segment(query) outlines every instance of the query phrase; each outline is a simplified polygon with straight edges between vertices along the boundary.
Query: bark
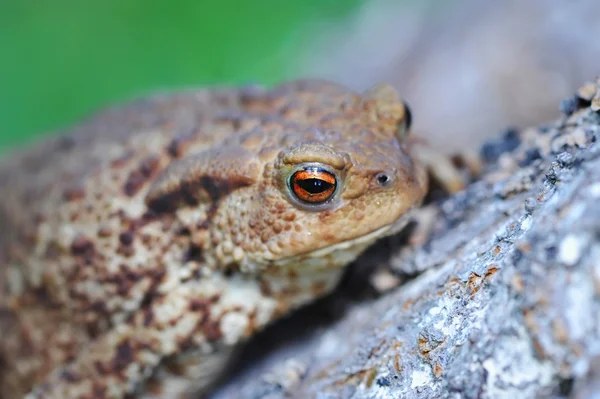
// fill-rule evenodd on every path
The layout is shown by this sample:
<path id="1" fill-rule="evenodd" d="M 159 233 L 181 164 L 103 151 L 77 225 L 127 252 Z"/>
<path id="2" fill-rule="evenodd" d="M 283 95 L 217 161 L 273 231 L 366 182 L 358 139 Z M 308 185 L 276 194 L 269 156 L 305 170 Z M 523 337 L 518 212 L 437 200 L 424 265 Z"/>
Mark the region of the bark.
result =
<path id="1" fill-rule="evenodd" d="M 590 85 L 577 96 L 562 102 L 563 118 L 550 124 L 517 132 L 510 131 L 497 141 L 485 144 L 482 152 L 488 164 L 481 177 L 461 193 L 434 203 L 438 213 L 430 241 L 419 247 L 400 246 L 407 239 L 405 234 L 378 244 L 357 263 L 387 265 L 399 276 L 422 272 L 398 287 L 374 299 L 347 297 L 356 287 L 346 282 L 339 293 L 275 326 L 253 343 L 244 357 L 246 361 L 213 398 L 529 398 L 550 397 L 597 398 L 600 391 L 600 117 L 597 112 L 598 101 L 592 101 L 597 85 Z M 336 321 L 326 320 L 334 314 Z"/>

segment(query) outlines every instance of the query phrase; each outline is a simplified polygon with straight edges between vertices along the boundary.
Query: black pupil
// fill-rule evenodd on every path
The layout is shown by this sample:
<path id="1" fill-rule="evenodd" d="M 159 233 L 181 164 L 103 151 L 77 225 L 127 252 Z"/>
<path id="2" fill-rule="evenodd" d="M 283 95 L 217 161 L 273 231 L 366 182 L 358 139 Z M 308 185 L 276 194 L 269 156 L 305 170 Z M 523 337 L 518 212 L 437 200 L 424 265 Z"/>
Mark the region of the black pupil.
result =
<path id="1" fill-rule="evenodd" d="M 323 180 L 314 178 L 308 178 L 310 179 L 305 179 L 297 182 L 298 186 L 299 186 L 306 191 L 311 194 L 316 194 L 321 193 L 333 187 L 333 184 L 327 182 Z"/>

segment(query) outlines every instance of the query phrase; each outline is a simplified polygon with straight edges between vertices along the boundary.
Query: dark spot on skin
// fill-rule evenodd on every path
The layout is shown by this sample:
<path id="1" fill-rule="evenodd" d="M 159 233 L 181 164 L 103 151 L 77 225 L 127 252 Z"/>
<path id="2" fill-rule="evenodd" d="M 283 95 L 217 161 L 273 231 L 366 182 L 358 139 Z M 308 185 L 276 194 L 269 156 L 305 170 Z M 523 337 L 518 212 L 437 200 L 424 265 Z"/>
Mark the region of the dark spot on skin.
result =
<path id="1" fill-rule="evenodd" d="M 161 296 L 157 291 L 157 288 L 160 284 L 166 275 L 166 271 L 164 270 L 153 269 L 145 275 L 150 278 L 152 282 L 140 304 L 141 307 L 144 308 L 149 306 L 155 298 Z"/>
<path id="2" fill-rule="evenodd" d="M 240 93 L 239 98 L 241 103 L 243 107 L 251 108 L 259 106 L 264 105 L 265 95 L 264 91 L 257 87 L 248 87 L 243 89 Z"/>
<path id="3" fill-rule="evenodd" d="M 120 275 L 115 275 L 113 279 L 112 280 L 113 283 L 117 285 L 117 291 L 118 295 L 122 296 L 126 296 L 135 284 L 137 280 L 133 280 L 123 277 Z"/>
<path id="4" fill-rule="evenodd" d="M 248 185 L 246 184 L 241 184 L 237 187 L 235 182 L 231 183 L 227 181 L 214 179 L 203 175 L 198 181 L 183 184 L 176 190 L 166 193 L 155 198 L 149 198 L 147 202 L 148 207 L 155 212 L 161 213 L 172 212 L 179 208 L 183 204 L 193 206 L 197 205 L 200 199 L 199 195 L 201 191 L 204 191 L 214 204 L 211 205 L 215 206 L 219 198 L 229 193 L 236 188 Z"/>
<path id="5" fill-rule="evenodd" d="M 202 222 L 203 228 L 207 229 L 210 227 L 211 223 L 215 216 L 218 209 L 218 202 L 213 202 L 209 208 L 207 212 L 207 219 Z"/>
<path id="6" fill-rule="evenodd" d="M 122 220 L 126 219 L 127 217 L 127 215 L 124 209 L 123 210 L 122 208 L 117 210 L 113 213 L 109 215 L 112 217 L 116 217 Z"/>
<path id="7" fill-rule="evenodd" d="M 110 372 L 109 368 L 105 364 L 100 361 L 95 361 L 94 364 L 94 368 L 96 369 L 97 373 L 101 375 L 105 375 L 109 373 Z"/>
<path id="8" fill-rule="evenodd" d="M 160 228 L 163 233 L 168 233 L 172 230 L 174 222 L 174 219 L 170 219 L 164 218 L 161 220 L 161 224 Z"/>
<path id="9" fill-rule="evenodd" d="M 147 206 L 153 211 L 158 213 L 171 212 L 184 205 L 195 206 L 203 199 L 203 194 L 215 203 L 222 197 L 239 188 L 245 187 L 253 183 L 253 180 L 242 175 L 236 176 L 231 176 L 225 179 L 199 174 L 198 176 L 186 177 L 186 181 L 178 181 L 174 187 L 171 179 L 165 179 L 165 181 L 157 180 L 158 186 L 153 188 L 148 195 L 146 199 Z"/>
<path id="10" fill-rule="evenodd" d="M 211 301 L 209 299 L 203 298 L 194 298 L 190 303 L 189 307 L 190 311 L 195 312 L 201 312 L 208 313 L 209 306 L 211 305 Z"/>
<path id="11" fill-rule="evenodd" d="M 158 170 L 160 163 L 160 159 L 157 155 L 152 155 L 147 157 L 141 161 L 139 166 L 139 170 L 146 178 L 150 177 Z"/>
<path id="12" fill-rule="evenodd" d="M 153 322 L 154 318 L 154 313 L 152 309 L 153 308 L 149 308 L 144 311 L 144 318 L 143 323 L 145 327 L 147 327 Z"/>
<path id="13" fill-rule="evenodd" d="M 233 275 L 239 271 L 239 269 L 237 265 L 231 265 L 223 269 L 223 275 L 228 278 L 233 276 Z"/>
<path id="14" fill-rule="evenodd" d="M 118 158 L 111 161 L 110 166 L 113 168 L 119 168 L 123 167 L 129 162 L 133 155 L 133 152 L 129 152 L 124 155 Z"/>
<path id="15" fill-rule="evenodd" d="M 153 198 L 147 198 L 147 205 L 151 211 L 158 213 L 164 213 L 173 212 L 178 209 L 180 205 L 183 201 L 183 194 L 179 191 L 175 191 Z"/>
<path id="16" fill-rule="evenodd" d="M 83 236 L 79 236 L 74 239 L 71 245 L 71 251 L 73 255 L 80 256 L 88 256 L 94 253 L 94 246 L 93 242 L 88 239 L 87 237 Z"/>
<path id="17" fill-rule="evenodd" d="M 173 139 L 166 148 L 166 152 L 172 157 L 174 158 L 178 158 L 181 154 L 181 147 L 180 140 L 178 139 Z"/>
<path id="18" fill-rule="evenodd" d="M 92 388 L 92 399 L 101 399 L 106 398 L 106 387 L 101 385 L 97 382 L 94 382 Z"/>
<path id="19" fill-rule="evenodd" d="M 215 120 L 217 123 L 231 125 L 233 130 L 239 130 L 245 120 L 246 115 L 242 113 L 234 113 L 231 112 L 227 113 L 222 113 L 216 116 Z"/>
<path id="20" fill-rule="evenodd" d="M 125 194 L 130 197 L 134 196 L 143 186 L 147 179 L 143 174 L 143 173 L 138 170 L 133 170 L 130 174 L 123 188 Z"/>
<path id="21" fill-rule="evenodd" d="M 222 332 L 220 329 L 220 320 L 210 320 L 205 317 L 200 324 L 201 330 L 204 334 L 208 341 L 214 341 L 219 340 L 222 336 Z"/>
<path id="22" fill-rule="evenodd" d="M 164 397 L 164 386 L 159 376 L 151 375 L 147 381 L 145 382 L 144 387 L 145 391 L 151 394 L 156 397 Z M 133 393 L 134 396 L 131 398 L 123 398 L 126 399 L 135 399 L 139 397 Z"/>
<path id="23" fill-rule="evenodd" d="M 167 195 L 162 196 L 158 198 L 154 199 L 148 203 L 149 208 L 158 213 L 170 213 L 175 211 L 184 203 L 191 205 L 198 205 L 189 201 L 191 200 L 184 201 L 183 196 L 181 192 L 174 192 Z"/>
<path id="24" fill-rule="evenodd" d="M 148 234 L 141 234 L 140 238 L 142 243 L 147 246 L 151 244 L 153 240 L 156 241 L 154 237 L 152 235 Z"/>
<path id="25" fill-rule="evenodd" d="M 124 191 L 127 196 L 134 196 L 139 191 L 149 178 L 153 176 L 158 171 L 160 164 L 160 158 L 155 155 L 147 157 L 141 161 L 136 170 L 134 170 L 130 173 L 124 186 Z"/>
<path id="26" fill-rule="evenodd" d="M 261 280 L 260 283 L 260 288 L 261 294 L 263 294 L 265 296 L 270 297 L 274 295 L 274 293 L 268 281 L 266 280 Z"/>
<path id="27" fill-rule="evenodd" d="M 141 227 L 156 220 L 157 220 L 158 216 L 156 213 L 151 210 L 147 210 L 142 216 L 140 220 L 141 225 L 137 227 Z"/>
<path id="28" fill-rule="evenodd" d="M 49 308 L 57 308 L 60 306 L 53 299 L 50 294 L 46 286 L 37 287 L 31 291 L 36 299 L 36 303 L 42 303 Z"/>
<path id="29" fill-rule="evenodd" d="M 232 190 L 233 186 L 229 181 L 223 180 L 218 180 L 211 178 L 207 176 L 202 176 L 200 179 L 200 184 L 204 190 L 208 193 L 209 197 L 214 201 L 222 197 L 227 194 Z"/>
<path id="30" fill-rule="evenodd" d="M 203 252 L 201 247 L 194 245 L 190 245 L 184 257 L 183 261 L 184 263 L 192 261 L 197 262 L 201 262 L 203 258 L 202 256 Z"/>
<path id="31" fill-rule="evenodd" d="M 88 305 L 87 310 L 97 313 L 104 314 L 108 314 L 108 310 L 106 306 L 106 303 L 100 300 L 96 300 Z"/>
<path id="32" fill-rule="evenodd" d="M 117 371 L 121 371 L 127 367 L 133 360 L 133 350 L 130 340 L 125 340 L 117 346 L 115 355 L 112 361 L 112 368 Z"/>
<path id="33" fill-rule="evenodd" d="M 148 224 L 153 222 L 157 220 L 157 214 L 151 210 L 147 210 L 141 217 L 134 219 L 130 219 L 124 216 L 122 219 L 124 219 L 125 223 L 123 223 L 129 231 L 134 232 Z"/>
<path id="34" fill-rule="evenodd" d="M 110 237 L 112 234 L 112 229 L 108 226 L 101 226 L 98 230 L 98 237 L 107 238 L 105 237 Z"/>
<path id="35" fill-rule="evenodd" d="M 130 292 L 131 288 L 135 286 L 137 282 L 141 280 L 144 276 L 143 274 L 134 270 L 129 269 L 126 265 L 121 265 L 119 268 L 119 273 L 114 274 L 105 279 L 106 282 L 114 284 L 117 286 L 117 293 L 121 296 L 125 296 Z"/>
<path id="36" fill-rule="evenodd" d="M 191 231 L 187 226 L 186 228 L 185 226 L 180 228 L 176 231 L 176 235 L 180 236 L 184 236 L 187 237 L 191 236 Z"/>
<path id="37" fill-rule="evenodd" d="M 192 349 L 196 347 L 196 345 L 192 339 L 189 337 L 183 340 L 179 339 L 177 341 L 179 352 L 185 352 Z M 179 367 L 172 368 L 171 365 L 167 366 L 170 371 L 175 371 L 180 373 L 176 375 L 184 376 L 187 370 L 185 364 L 176 363 Z"/>
<path id="38" fill-rule="evenodd" d="M 47 246 L 45 252 L 45 258 L 48 260 L 57 260 L 62 252 L 59 246 L 54 242 L 50 242 Z"/>
<path id="39" fill-rule="evenodd" d="M 181 134 L 177 137 L 176 137 L 167 145 L 166 150 L 167 154 L 174 158 L 180 158 L 185 153 L 185 148 L 191 140 L 193 136 L 193 132 L 188 132 L 190 133 Z"/>
<path id="40" fill-rule="evenodd" d="M 128 268 L 125 264 L 121 264 L 119 268 L 121 273 L 120 274 L 124 276 L 128 279 L 135 282 L 140 281 L 144 276 L 141 272 Z"/>
<path id="41" fill-rule="evenodd" d="M 68 382 L 69 383 L 73 383 L 78 382 L 81 378 L 81 376 L 68 370 L 63 370 L 60 375 L 60 378 L 64 381 Z"/>
<path id="42" fill-rule="evenodd" d="M 84 198 L 85 198 L 85 190 L 81 187 L 72 187 L 67 189 L 66 189 L 63 194 L 63 198 L 65 201 L 72 202 L 80 200 Z"/>
<path id="43" fill-rule="evenodd" d="M 125 231 L 127 232 L 122 232 L 119 236 L 119 240 L 122 245 L 128 246 L 132 244 L 134 239 L 134 236 L 132 232 L 130 231 Z"/>
<path id="44" fill-rule="evenodd" d="M 85 326 L 85 330 L 87 334 L 91 339 L 95 339 L 99 337 L 100 335 L 104 333 L 104 331 L 100 325 L 96 322 L 97 323 L 89 323 Z"/>
<path id="45" fill-rule="evenodd" d="M 120 246 L 122 247 L 118 248 L 117 253 L 121 254 L 123 256 L 128 258 L 131 257 L 135 254 L 135 250 L 134 247 L 130 246 Z"/>

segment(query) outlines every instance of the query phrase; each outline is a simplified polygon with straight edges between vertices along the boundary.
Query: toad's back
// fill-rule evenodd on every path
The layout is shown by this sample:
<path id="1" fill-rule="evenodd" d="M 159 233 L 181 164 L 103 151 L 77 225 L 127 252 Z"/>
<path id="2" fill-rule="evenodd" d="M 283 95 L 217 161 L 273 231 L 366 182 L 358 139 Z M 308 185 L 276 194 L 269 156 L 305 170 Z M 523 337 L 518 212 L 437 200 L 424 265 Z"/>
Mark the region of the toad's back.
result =
<path id="1" fill-rule="evenodd" d="M 249 87 L 244 89 L 202 90 L 155 96 L 134 101 L 126 106 L 108 109 L 68 132 L 0 161 L 0 187 L 5 188 L 0 199 L 3 228 L 7 222 L 6 218 L 19 208 L 26 209 L 25 220 L 33 221 L 44 208 L 55 208 L 65 200 L 83 194 L 75 192 L 95 170 L 109 168 L 114 170 L 113 181 L 102 182 L 107 190 L 111 186 L 122 189 L 111 194 L 130 197 L 136 186 L 143 184 L 142 177 L 130 176 L 133 169 L 153 166 L 136 163 L 137 159 L 151 164 L 179 158 L 192 151 L 198 151 L 239 132 L 272 122 L 273 129 L 282 128 L 286 117 L 301 118 L 307 123 L 320 120 L 329 112 L 336 113 L 338 104 L 333 98 L 351 94 L 340 86 L 321 81 L 306 80 L 283 85 L 274 91 L 266 91 L 259 87 Z M 131 178 L 128 184 L 120 184 L 124 178 Z"/>
<path id="2" fill-rule="evenodd" d="M 109 109 L 68 132 L 10 157 L 0 163 L 0 185 L 2 192 L 0 199 L 0 228 L 3 233 L 0 243 L 0 259 L 1 263 L 27 263 L 26 258 L 34 246 L 39 247 L 38 227 L 41 220 L 56 219 L 68 224 L 89 222 L 96 226 L 108 207 L 123 211 L 122 204 L 127 201 L 130 210 L 140 212 L 141 202 L 134 199 L 165 165 L 188 154 L 211 148 L 216 143 L 241 133 L 255 130 L 261 134 L 285 131 L 287 120 L 310 125 L 329 116 L 339 116 L 339 99 L 351 95 L 343 87 L 323 81 L 307 80 L 293 82 L 279 87 L 273 91 L 266 91 L 259 87 L 249 87 L 244 89 L 202 90 L 155 96 L 135 101 L 126 106 Z M 271 133 L 254 147 L 267 146 L 267 138 L 278 138 Z M 68 209 L 68 220 L 60 210 Z M 1 287 L 9 291 L 16 286 Z"/>

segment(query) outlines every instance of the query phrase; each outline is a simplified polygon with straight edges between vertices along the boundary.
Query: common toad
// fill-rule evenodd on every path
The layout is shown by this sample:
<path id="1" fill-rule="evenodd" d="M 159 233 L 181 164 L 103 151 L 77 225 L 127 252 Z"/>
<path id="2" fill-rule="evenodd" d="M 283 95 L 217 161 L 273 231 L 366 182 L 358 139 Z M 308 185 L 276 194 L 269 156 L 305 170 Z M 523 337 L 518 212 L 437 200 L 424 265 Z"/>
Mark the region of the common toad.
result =
<path id="1" fill-rule="evenodd" d="M 328 81 L 305 80 L 291 82 L 270 90 L 254 87 L 242 89 L 209 89 L 151 96 L 103 112 L 64 134 L 10 156 L 0 165 L 0 274 L 3 284 L 0 294 L 0 390 L 4 398 L 68 398 L 176 397 L 180 394 L 199 392 L 221 371 L 231 349 L 284 314 L 333 290 L 345 267 L 378 238 L 400 231 L 412 209 L 420 204 L 428 189 L 426 166 L 416 161 L 407 135 L 411 114 L 391 86 L 382 85 L 360 94 Z"/>

